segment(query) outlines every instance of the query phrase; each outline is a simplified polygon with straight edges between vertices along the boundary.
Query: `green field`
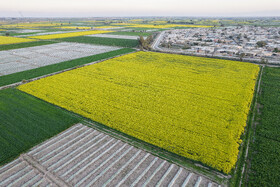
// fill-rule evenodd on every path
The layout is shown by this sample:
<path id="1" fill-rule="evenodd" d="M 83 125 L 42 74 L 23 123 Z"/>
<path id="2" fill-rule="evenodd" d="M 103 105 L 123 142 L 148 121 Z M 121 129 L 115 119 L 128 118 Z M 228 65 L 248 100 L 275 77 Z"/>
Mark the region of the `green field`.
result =
<path id="1" fill-rule="evenodd" d="M 64 38 L 60 38 L 56 40 L 67 42 L 73 42 L 90 44 L 105 45 L 111 46 L 128 47 L 137 47 L 139 43 L 138 42 L 137 40 L 125 39 L 108 38 L 100 37 L 92 37 L 84 36 L 80 36 L 78 37 Z"/>
<path id="2" fill-rule="evenodd" d="M 0 165 L 1 165 L 10 161 L 21 153 L 26 151 L 35 145 L 57 134 L 66 129 L 74 124 L 80 122 L 77 118 L 72 116 L 68 113 L 52 105 L 19 91 L 15 89 L 9 89 L 0 91 Z"/>
<path id="3" fill-rule="evenodd" d="M 31 47 L 45 45 L 56 43 L 58 42 L 50 41 L 32 41 L 34 42 L 20 43 L 14 44 L 4 45 L 0 45 L 0 51 L 7 50 L 16 49 L 20 48 Z"/>
<path id="4" fill-rule="evenodd" d="M 46 66 L 21 72 L 16 73 L 3 76 L 1 76 L 0 81 L 0 86 L 3 86 L 11 84 L 22 81 L 22 80 L 26 80 L 34 78 L 48 74 L 60 71 L 66 69 L 85 64 L 104 59 L 108 58 L 127 53 L 135 51 L 135 50 L 127 48 L 123 48 L 125 49 L 121 49 L 113 51 L 95 55 L 90 56 L 72 60 L 66 61 L 59 63 Z"/>
<path id="5" fill-rule="evenodd" d="M 259 109 L 260 111 L 256 116 L 258 124 L 257 123 L 255 135 L 253 141 L 250 145 L 249 159 L 251 160 L 251 166 L 248 173 L 249 178 L 248 186 L 280 186 L 280 143 L 280 76 L 280 68 L 272 68 L 266 67 L 263 74 L 261 86 L 261 92 L 259 96 L 259 102 L 261 105 Z"/>
<path id="6" fill-rule="evenodd" d="M 149 36 L 153 34 L 154 33 L 148 32 L 128 32 L 122 31 L 124 32 L 121 31 L 119 32 L 115 32 L 109 33 L 107 34 L 114 35 L 121 35 L 136 36 Z"/>

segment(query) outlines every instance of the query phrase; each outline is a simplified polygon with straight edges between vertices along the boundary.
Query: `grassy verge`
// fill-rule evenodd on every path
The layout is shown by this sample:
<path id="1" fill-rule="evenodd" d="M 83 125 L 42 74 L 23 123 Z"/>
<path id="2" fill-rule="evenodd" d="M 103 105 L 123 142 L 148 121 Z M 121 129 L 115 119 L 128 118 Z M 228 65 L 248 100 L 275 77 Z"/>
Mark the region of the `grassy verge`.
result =
<path id="1" fill-rule="evenodd" d="M 78 118 L 64 112 L 50 104 L 37 99 L 16 89 L 12 88 L 0 91 L 0 165 L 9 162 L 20 154 L 26 151 L 37 144 L 57 134 L 66 129 L 74 124 L 79 122 Z"/>
<path id="2" fill-rule="evenodd" d="M 10 36 L 15 36 L 28 35 L 41 33 L 41 30 L 40 32 L 36 32 L 22 33 L 12 33 L 11 31 Z"/>
<path id="3" fill-rule="evenodd" d="M 109 33 L 107 34 L 116 35 L 121 35 L 136 36 L 149 36 L 153 34 L 154 33 L 149 32 L 151 33 L 147 32 L 128 32 L 122 31 L 124 32 L 121 31 L 119 32 L 115 32 Z"/>
<path id="4" fill-rule="evenodd" d="M 253 96 L 250 112 L 248 116 L 247 125 L 244 133 L 241 137 L 242 141 L 243 141 L 239 151 L 239 158 L 236 164 L 236 168 L 229 174 L 233 177 L 229 180 L 229 185 L 233 187 L 237 187 L 240 185 L 240 181 L 242 176 L 242 172 L 244 164 L 246 161 L 246 152 L 248 145 L 251 140 L 253 132 L 253 123 L 254 119 L 253 118 L 255 110 L 257 98 L 258 95 L 257 90 L 260 85 L 259 86 L 259 81 L 261 78 L 261 73 L 262 69 L 261 68 L 258 77 L 258 78 L 256 81 L 254 97 Z M 247 165 L 248 164 L 245 164 L 245 168 Z"/>
<path id="5" fill-rule="evenodd" d="M 34 69 L 16 73 L 3 76 L 1 76 L 0 82 L 0 86 L 3 86 L 11 84 L 22 81 L 22 80 L 26 80 L 34 78 L 41 76 L 59 71 L 77 66 L 82 65 L 96 61 L 108 58 L 127 53 L 135 51 L 134 49 L 126 48 L 122 49 L 95 55 L 90 56 L 72 60 L 66 61 L 59 63 L 46 66 Z"/>
<path id="6" fill-rule="evenodd" d="M 0 45 L 0 51 L 7 50 L 16 49 L 20 48 L 31 47 L 45 45 L 56 43 L 58 42 L 50 41 L 35 41 L 33 42 L 20 43 L 16 44 L 2 45 Z"/>
<path id="7" fill-rule="evenodd" d="M 138 42 L 137 40 L 125 39 L 111 38 L 97 37 L 79 36 L 80 37 L 62 38 L 56 39 L 59 41 L 70 42 L 74 42 L 90 44 L 104 45 L 111 46 L 128 47 L 136 47 L 138 46 Z"/>
<path id="8" fill-rule="evenodd" d="M 255 121 L 257 122 L 255 132 L 252 143 L 250 145 L 249 154 L 249 158 L 250 164 L 246 174 L 247 177 L 245 182 L 246 186 L 280 186 L 280 179 L 279 181 L 280 171 L 279 165 L 280 161 L 279 159 L 280 151 L 280 115 L 280 68 L 273 68 L 265 67 L 264 70 L 261 86 L 261 92 L 259 96 L 259 105 L 258 110 L 255 111 L 257 117 Z"/>

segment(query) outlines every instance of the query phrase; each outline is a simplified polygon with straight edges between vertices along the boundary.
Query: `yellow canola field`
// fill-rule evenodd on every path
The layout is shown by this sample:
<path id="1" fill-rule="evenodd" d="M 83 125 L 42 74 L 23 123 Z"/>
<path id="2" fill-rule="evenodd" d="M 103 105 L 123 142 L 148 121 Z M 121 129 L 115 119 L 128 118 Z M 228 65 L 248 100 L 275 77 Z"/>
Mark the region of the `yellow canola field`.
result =
<path id="1" fill-rule="evenodd" d="M 113 31 L 94 30 L 90 31 L 86 31 L 74 32 L 67 33 L 55 34 L 45 35 L 35 36 L 31 36 L 28 38 L 44 39 L 51 39 L 64 38 L 80 36 L 89 35 L 97 34 L 101 34 L 111 32 Z"/>
<path id="2" fill-rule="evenodd" d="M 241 141 L 240 137 L 244 130 L 254 92 L 255 83 L 259 72 L 259 67 L 253 64 L 233 61 L 149 52 L 136 52 L 99 63 L 59 74 L 19 86 L 19 89 L 49 102 L 64 108 L 137 138 L 177 154 L 203 163 L 211 167 L 227 173 L 235 166 Z"/>
<path id="3" fill-rule="evenodd" d="M 22 43 L 27 42 L 36 41 L 35 39 L 19 38 L 14 37 L 0 36 L 0 45 L 7 44 Z"/>

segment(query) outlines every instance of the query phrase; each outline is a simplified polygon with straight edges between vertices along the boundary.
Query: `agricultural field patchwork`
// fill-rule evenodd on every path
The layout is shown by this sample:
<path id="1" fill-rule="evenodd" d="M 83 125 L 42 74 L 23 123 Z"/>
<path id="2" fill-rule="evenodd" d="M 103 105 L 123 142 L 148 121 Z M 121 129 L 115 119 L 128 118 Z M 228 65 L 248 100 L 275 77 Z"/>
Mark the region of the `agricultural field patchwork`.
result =
<path id="1" fill-rule="evenodd" d="M 134 48 L 132 47 L 137 47 L 139 44 L 138 40 L 125 39 L 117 38 L 112 38 L 98 37 L 82 36 L 78 36 L 80 37 L 75 37 L 67 38 L 57 39 L 57 41 L 71 42 L 80 43 L 91 44 L 109 46 L 127 47 Z"/>
<path id="2" fill-rule="evenodd" d="M 148 32 L 131 32 L 120 31 L 116 32 L 108 33 L 108 35 L 118 35 L 133 36 L 142 36 L 140 35 L 145 36 L 149 36 L 153 34 L 154 33 Z"/>
<path id="3" fill-rule="evenodd" d="M 0 75 L 6 75 L 27 70 L 36 68 L 69 60 L 83 57 L 98 54 L 115 50 L 120 49 L 120 48 L 115 47 L 97 46 L 85 44 L 69 43 L 62 42 L 64 43 L 58 43 L 40 46 L 31 47 L 11 50 L 5 51 L 0 51 Z"/>
<path id="4" fill-rule="evenodd" d="M 31 42 L 21 43 L 14 44 L 0 45 L 0 51 L 2 51 L 14 49 L 24 48 L 29 47 L 40 46 L 50 44 L 56 43 L 58 42 L 50 41 L 35 41 Z"/>
<path id="5" fill-rule="evenodd" d="M 123 35 L 119 35 L 105 34 L 97 34 L 93 35 L 89 35 L 87 36 L 93 37 L 108 38 L 124 39 L 127 39 L 136 40 L 140 37 L 139 36 L 135 36 Z"/>
<path id="6" fill-rule="evenodd" d="M 201 27 L 205 28 L 212 27 L 214 26 L 200 25 L 192 25 L 176 24 L 140 24 L 124 23 L 116 23 L 111 25 L 121 25 L 125 27 L 140 28 L 154 28 L 158 29 L 169 28 L 184 27 L 197 28 Z"/>
<path id="7" fill-rule="evenodd" d="M 9 44 L 22 43 L 26 42 L 37 41 L 34 39 L 20 38 L 12 37 L 4 36 L 0 36 L 0 45 Z"/>
<path id="8" fill-rule="evenodd" d="M 55 28 L 66 29 L 84 29 L 85 30 L 92 29 L 92 27 L 82 26 L 63 26 L 61 27 L 57 27 Z"/>
<path id="9" fill-rule="evenodd" d="M 35 36 L 48 35 L 59 34 L 68 33 L 77 32 L 76 30 L 72 31 L 74 30 L 68 31 L 69 30 L 65 31 L 67 30 L 63 31 L 52 31 L 36 33 L 31 33 L 27 34 L 27 33 L 23 35 L 17 36 L 18 37 L 30 37 L 31 39 L 31 36 Z"/>
<path id="10" fill-rule="evenodd" d="M 88 31 L 72 32 L 67 33 L 53 34 L 45 35 L 35 36 L 31 36 L 28 38 L 43 39 L 52 39 L 63 38 L 74 37 L 88 35 L 97 34 L 99 34 L 111 32 L 113 31 L 110 31 L 94 30 L 92 31 Z"/>
<path id="11" fill-rule="evenodd" d="M 82 115 L 95 121 L 162 148 L 169 151 L 190 159 L 195 160 L 228 174 L 236 163 L 241 141 L 240 137 L 244 130 L 254 92 L 255 83 L 259 72 L 259 67 L 253 64 L 233 61 L 148 52 L 138 52 L 59 74 L 19 86 L 18 89 L 66 109 Z"/>
<path id="12" fill-rule="evenodd" d="M 88 56 L 71 60 L 65 61 L 58 63 L 40 67 L 38 68 L 28 70 L 15 73 L 7 75 L 1 76 L 0 82 L 0 86 L 3 86 L 23 81 L 23 80 L 27 80 L 45 75 L 61 71 L 67 69 L 72 68 L 90 63 L 94 63 L 100 60 L 106 59 L 107 58 L 111 58 L 115 56 L 133 52 L 135 52 L 135 50 L 134 49 L 126 48 L 123 48 L 116 50 L 102 53 Z"/>
<path id="13" fill-rule="evenodd" d="M 39 143 L 55 135 L 80 121 L 75 117 L 71 116 L 69 113 L 62 110 L 50 104 L 40 100 L 34 97 L 24 93 L 16 89 L 6 89 L 0 91 L 0 165 L 4 164 L 17 156 L 21 153 L 29 149 Z"/>
<path id="14" fill-rule="evenodd" d="M 9 24 L 1 25 L 1 27 L 6 28 L 15 28 L 30 29 L 43 27 L 47 27 L 60 26 L 62 24 L 66 25 L 69 23 L 65 23 L 51 22 L 35 22 L 31 23 L 25 23 Z"/>

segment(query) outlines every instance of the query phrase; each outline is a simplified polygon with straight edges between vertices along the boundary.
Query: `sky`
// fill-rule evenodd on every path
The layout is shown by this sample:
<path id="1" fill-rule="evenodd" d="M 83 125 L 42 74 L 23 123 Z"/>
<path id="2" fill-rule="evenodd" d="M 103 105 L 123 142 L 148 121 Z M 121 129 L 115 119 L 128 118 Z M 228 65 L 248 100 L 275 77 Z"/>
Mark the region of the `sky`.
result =
<path id="1" fill-rule="evenodd" d="M 0 17 L 21 17 L 22 14 L 25 17 L 110 17 L 141 16 L 207 16 L 233 17 L 252 16 L 280 16 L 280 0 L 0 0 Z"/>

